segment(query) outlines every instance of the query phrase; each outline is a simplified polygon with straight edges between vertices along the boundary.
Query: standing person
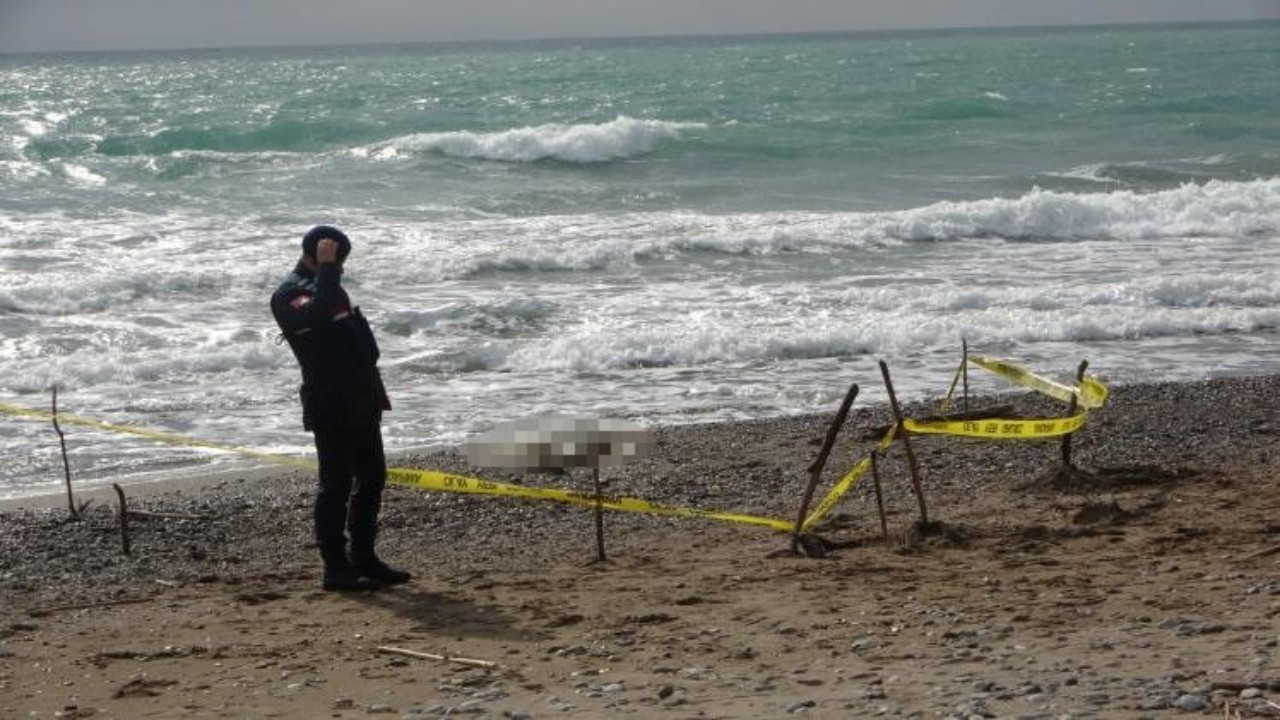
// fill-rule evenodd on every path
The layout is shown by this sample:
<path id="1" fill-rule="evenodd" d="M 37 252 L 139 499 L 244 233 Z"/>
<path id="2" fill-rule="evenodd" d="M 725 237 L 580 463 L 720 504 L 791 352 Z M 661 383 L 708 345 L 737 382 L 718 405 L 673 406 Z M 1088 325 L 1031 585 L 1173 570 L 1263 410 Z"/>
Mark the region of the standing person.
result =
<path id="1" fill-rule="evenodd" d="M 271 297 L 271 311 L 302 370 L 301 396 L 304 428 L 314 433 L 319 465 L 318 488 L 314 508 L 315 536 L 324 566 L 323 589 L 330 591 L 358 590 L 408 582 L 411 574 L 385 565 L 375 553 L 378 515 L 386 479 L 386 468 L 380 426 L 382 412 L 391 408 L 377 365 L 379 351 L 370 326 L 340 284 L 344 261 L 352 249 L 349 238 L 337 228 L 323 225 L 312 228 L 303 238 L 301 260 Z M 351 539 L 349 556 L 345 531 Z"/>

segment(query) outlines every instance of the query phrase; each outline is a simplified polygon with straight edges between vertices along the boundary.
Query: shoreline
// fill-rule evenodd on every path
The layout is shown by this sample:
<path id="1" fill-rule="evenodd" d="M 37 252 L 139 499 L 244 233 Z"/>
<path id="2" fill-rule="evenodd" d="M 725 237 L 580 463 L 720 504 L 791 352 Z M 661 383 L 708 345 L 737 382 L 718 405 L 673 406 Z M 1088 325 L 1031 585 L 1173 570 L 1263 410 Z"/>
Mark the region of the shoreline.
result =
<path id="1" fill-rule="evenodd" d="M 66 522 L 65 507 L 0 511 L 0 714 L 93 712 L 100 717 L 364 716 L 384 712 L 420 719 L 467 713 L 480 717 L 726 717 L 1119 717 L 1207 716 L 1280 717 L 1280 589 L 1280 376 L 1118 386 L 1072 442 L 1076 473 L 1056 475 L 1059 442 L 990 442 L 913 435 L 932 524 L 921 527 L 902 446 L 895 446 L 879 466 L 888 531 L 883 537 L 870 478 L 856 486 L 817 529 L 827 552 L 823 558 L 792 555 L 788 536 L 760 528 L 701 519 L 615 513 L 604 516 L 609 562 L 595 564 L 591 511 L 561 504 L 388 488 L 383 509 L 380 554 L 415 573 L 414 584 L 359 596 L 319 592 L 319 563 L 310 541 L 311 482 L 302 473 L 137 494 L 138 509 L 174 515 L 134 521 L 132 556 L 121 555 L 114 510 L 96 505 L 82 522 Z M 607 492 L 676 505 L 792 519 L 831 414 L 657 428 L 657 454 L 607 474 Z M 875 442 L 875 431 L 890 421 L 887 407 L 854 408 L 823 474 L 817 499 Z M 1011 404 L 1020 416 L 1063 415 L 1062 404 L 1020 393 L 971 398 L 972 405 Z M 408 464 L 473 475 L 455 449 L 400 458 Z M 388 655 L 385 646 L 498 663 L 490 669 Z M 528 476 L 527 485 L 589 488 L 580 477 Z M 910 416 L 932 408 L 913 403 Z"/>
<path id="2" fill-rule="evenodd" d="M 213 484 L 236 480 L 268 481 L 277 477 L 287 477 L 307 470 L 297 468 L 291 461 L 299 458 L 281 455 L 282 462 L 253 465 L 251 460 L 231 458 L 226 467 L 219 467 L 223 463 L 191 464 L 176 470 L 165 470 L 160 463 L 153 469 L 118 477 L 97 477 L 86 485 L 73 485 L 74 493 L 78 502 L 90 499 L 97 502 L 116 498 L 111 484 L 119 482 L 128 494 L 144 497 L 181 491 L 186 488 L 196 491 Z M 67 504 L 65 488 L 61 480 L 42 484 L 39 491 L 9 496 L 0 495 L 0 511 L 60 507 Z M 800 412 L 734 420 L 712 419 L 660 425 L 648 429 L 674 431 L 691 427 L 780 422 L 797 419 L 830 418 L 835 414 L 833 410 Z M 424 457 L 446 456 L 460 452 L 460 445 L 429 445 L 397 451 L 387 456 L 388 467 L 412 467 Z M 1280 373 L 1235 375 L 1200 379 L 1121 384 L 1107 387 L 1188 386 L 1219 382 L 1245 382 L 1280 377 Z M 936 416 L 936 399 L 913 399 L 902 403 L 905 416 Z M 974 396 L 975 402 L 1002 402 L 1007 398 L 1029 395 L 1026 389 L 1010 385 L 1005 390 L 996 392 L 987 391 Z M 870 405 L 854 406 L 851 417 L 873 413 L 888 413 L 888 400 L 882 400 Z M 1047 416 L 1064 411 L 1064 407 L 1041 403 L 1040 407 L 1050 410 Z M 313 459 L 312 452 L 302 458 Z"/>
<path id="3" fill-rule="evenodd" d="M 283 459 L 296 459 L 282 455 L 282 463 L 247 464 L 252 460 L 230 458 L 229 467 L 219 467 L 217 463 L 188 465 L 176 470 L 158 468 L 118 477 L 97 477 L 83 486 L 76 482 L 73 475 L 73 491 L 77 502 L 91 499 L 96 502 L 115 499 L 112 483 L 120 483 L 129 495 L 145 497 L 189 489 L 196 492 L 212 484 L 241 479 L 264 481 L 304 472 Z M 0 511 L 64 507 L 67 503 L 64 483 L 60 480 L 42 484 L 39 491 L 9 496 L 0 496 Z M 731 425 L 739 423 L 757 423 L 809 418 L 832 418 L 835 405 L 828 411 L 786 413 L 742 420 L 705 419 L 681 423 L 670 423 L 649 428 L 671 430 L 689 427 Z M 387 456 L 388 467 L 407 466 L 424 457 L 460 453 L 460 445 L 429 445 L 398 451 Z M 889 403 L 885 400 L 871 405 L 855 406 L 852 411 L 855 416 L 869 412 L 887 412 Z M 913 400 L 902 403 L 904 408 L 915 408 L 922 414 L 931 414 L 937 409 L 930 406 L 931 400 Z M 1025 394 L 1026 390 L 1011 386 L 1007 391 L 976 396 L 978 400 Z M 1258 375 L 1233 379 L 1270 376 Z M 313 459 L 313 453 L 303 457 Z"/>

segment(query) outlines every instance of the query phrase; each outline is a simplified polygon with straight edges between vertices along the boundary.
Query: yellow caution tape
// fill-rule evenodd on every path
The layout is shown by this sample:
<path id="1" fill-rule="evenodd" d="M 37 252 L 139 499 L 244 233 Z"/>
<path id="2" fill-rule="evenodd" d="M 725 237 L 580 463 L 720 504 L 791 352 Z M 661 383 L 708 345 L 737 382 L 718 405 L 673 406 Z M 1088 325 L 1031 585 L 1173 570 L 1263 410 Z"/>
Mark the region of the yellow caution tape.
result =
<path id="1" fill-rule="evenodd" d="M 1040 393 L 1067 403 L 1074 398 L 1086 409 L 1096 409 L 1104 405 L 1110 393 L 1104 384 L 1086 376 L 1079 388 L 1066 385 L 1045 378 L 1013 364 L 983 357 L 970 355 L 969 361 L 1009 380 Z"/>
<path id="2" fill-rule="evenodd" d="M 1104 384 L 1090 377 L 1083 378 L 1079 387 L 1069 386 L 1043 377 L 1014 364 L 971 354 L 969 361 L 1004 378 L 1050 397 L 1066 402 L 1076 401 L 1084 410 L 1067 418 L 952 420 L 904 420 L 904 427 L 908 432 L 922 434 L 939 434 L 990 439 L 1033 439 L 1055 437 L 1074 433 L 1085 424 L 1088 410 L 1098 408 L 1105 404 L 1110 392 Z M 955 385 L 954 379 L 943 405 L 948 405 Z"/>
<path id="3" fill-rule="evenodd" d="M 555 501 L 594 508 L 597 502 L 595 494 L 560 489 L 531 487 L 450 474 L 436 471 L 401 468 L 388 469 L 388 481 L 395 484 L 425 489 L 459 493 L 481 494 Z M 635 498 L 601 495 L 601 506 L 615 511 L 634 512 L 666 516 L 706 518 L 742 524 L 766 526 L 782 532 L 793 532 L 794 523 L 784 520 L 718 511 L 669 506 Z"/>
<path id="4" fill-rule="evenodd" d="M 595 507 L 595 495 L 567 490 L 529 487 L 434 471 L 408 468 L 388 468 L 388 482 L 399 485 L 446 492 L 481 494 L 555 501 Z M 318 466 L 314 460 L 249 449 L 167 433 L 58 413 L 57 422 L 112 432 L 134 435 L 169 444 L 227 452 L 276 464 L 313 469 Z M 604 496 L 602 506 L 616 511 L 637 512 L 667 516 L 705 518 L 743 524 L 766 526 L 782 532 L 793 532 L 794 522 L 742 514 L 668 506 L 634 498 Z M 0 402 L 0 412 L 31 419 L 53 421 L 54 413 Z"/>
<path id="5" fill-rule="evenodd" d="M 990 439 L 1033 439 L 1055 437 L 1072 433 L 1078 430 L 1085 424 L 1087 413 L 1081 412 L 1075 415 L 1064 418 L 1022 419 L 994 419 L 945 421 L 941 420 L 921 421 L 906 419 L 903 424 L 908 432 L 920 434 L 939 434 Z"/>
<path id="6" fill-rule="evenodd" d="M 598 503 L 595 495 L 563 489 L 530 487 L 435 471 L 406 468 L 388 468 L 388 482 L 398 485 L 445 492 L 491 495 L 553 501 L 592 507 Z M 1086 411 L 1070 417 L 1030 420 L 926 421 L 903 420 L 904 429 L 913 433 L 931 433 L 987 438 L 1040 438 L 1064 435 L 1078 430 L 1085 423 Z M 170 444 L 227 452 L 276 464 L 315 469 L 316 463 L 312 460 L 250 449 L 60 413 L 56 416 L 59 422 L 111 432 L 130 434 Z M 986 369 L 1039 392 L 1067 402 L 1074 396 L 1085 409 L 1101 407 L 1107 399 L 1108 389 L 1101 383 L 1086 377 L 1078 389 L 1051 381 L 1012 364 L 971 355 L 968 360 Z M 735 523 L 768 527 L 781 532 L 794 532 L 795 522 L 751 515 L 664 505 L 637 498 L 602 496 L 599 505 L 612 510 L 678 517 L 705 518 Z M 807 530 L 825 517 L 844 495 L 855 486 L 871 467 L 872 458 L 868 455 L 855 465 L 829 492 L 802 524 L 801 531 Z M 52 421 L 54 413 L 0 402 L 0 412 L 26 418 Z M 873 452 L 883 452 L 891 446 L 897 431 L 896 425 L 881 440 Z M 964 365 L 957 372 L 947 396 L 949 401 Z"/>
<path id="7" fill-rule="evenodd" d="M 872 461 L 870 453 L 853 467 L 841 480 L 836 483 L 828 494 L 802 523 L 801 532 L 806 532 L 823 518 L 849 490 L 853 488 L 872 466 Z M 893 425 L 872 452 L 883 452 L 891 446 L 896 436 L 897 426 Z"/>
<path id="8" fill-rule="evenodd" d="M 112 432 L 138 436 L 169 444 L 214 450 L 236 454 L 278 464 L 305 467 L 314 467 L 316 463 L 305 459 L 238 447 L 172 434 L 58 413 L 56 417 L 58 422 Z M 51 411 L 37 410 L 15 405 L 0 403 L 0 412 L 40 420 L 52 421 L 55 416 Z"/>

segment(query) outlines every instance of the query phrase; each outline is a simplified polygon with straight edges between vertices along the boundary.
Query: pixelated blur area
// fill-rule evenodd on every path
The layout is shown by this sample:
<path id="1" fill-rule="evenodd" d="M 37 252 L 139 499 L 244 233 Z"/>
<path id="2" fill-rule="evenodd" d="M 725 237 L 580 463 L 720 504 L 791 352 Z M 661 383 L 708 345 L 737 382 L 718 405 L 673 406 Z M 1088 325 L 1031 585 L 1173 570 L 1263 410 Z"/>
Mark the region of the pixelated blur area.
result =
<path id="1" fill-rule="evenodd" d="M 477 467 L 514 469 L 532 471 L 562 470 L 578 468 L 598 469 L 619 466 L 652 452 L 654 443 L 651 433 L 638 425 L 622 420 L 556 416 L 538 416 L 501 424 L 465 443 L 463 449 L 469 463 Z"/>

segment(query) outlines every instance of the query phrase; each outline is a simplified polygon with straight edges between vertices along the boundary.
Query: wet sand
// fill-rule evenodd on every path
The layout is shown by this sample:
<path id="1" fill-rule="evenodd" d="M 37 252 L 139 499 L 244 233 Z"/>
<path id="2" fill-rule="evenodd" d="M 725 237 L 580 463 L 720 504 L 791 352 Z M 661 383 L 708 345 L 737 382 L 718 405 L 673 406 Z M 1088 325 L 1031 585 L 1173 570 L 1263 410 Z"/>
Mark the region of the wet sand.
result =
<path id="1" fill-rule="evenodd" d="M 1280 717 L 1280 377 L 1119 387 L 1072 442 L 1076 472 L 1060 474 L 1058 441 L 992 442 L 915 435 L 931 525 L 921 526 L 901 443 L 881 463 L 888 529 L 883 535 L 869 477 L 844 499 L 818 531 L 829 552 L 822 558 L 795 556 L 788 537 L 752 526 L 614 513 L 605 516 L 609 562 L 596 563 L 590 510 L 546 503 L 388 489 L 384 507 L 382 555 L 416 574 L 412 585 L 363 594 L 322 593 L 309 524 L 313 480 L 301 471 L 131 492 L 131 507 L 167 516 L 132 518 L 132 555 L 123 555 L 112 501 L 95 502 L 81 522 L 67 522 L 64 505 L 8 503 L 0 511 L 0 716 L 7 717 L 580 717 L 766 718 L 777 717 Z M 610 492 L 664 503 L 792 519 L 831 416 L 660 428 L 657 455 L 608 475 Z M 838 439 L 819 494 L 871 447 L 888 410 L 857 408 Z M 1022 416 L 1061 415 L 1063 407 L 1027 394 L 975 399 L 974 407 L 1011 403 Z M 456 453 L 442 451 L 403 462 L 473 475 Z M 481 660 L 493 667 L 388 654 L 380 646 Z M 589 489 L 587 476 L 530 476 L 522 482 Z"/>

